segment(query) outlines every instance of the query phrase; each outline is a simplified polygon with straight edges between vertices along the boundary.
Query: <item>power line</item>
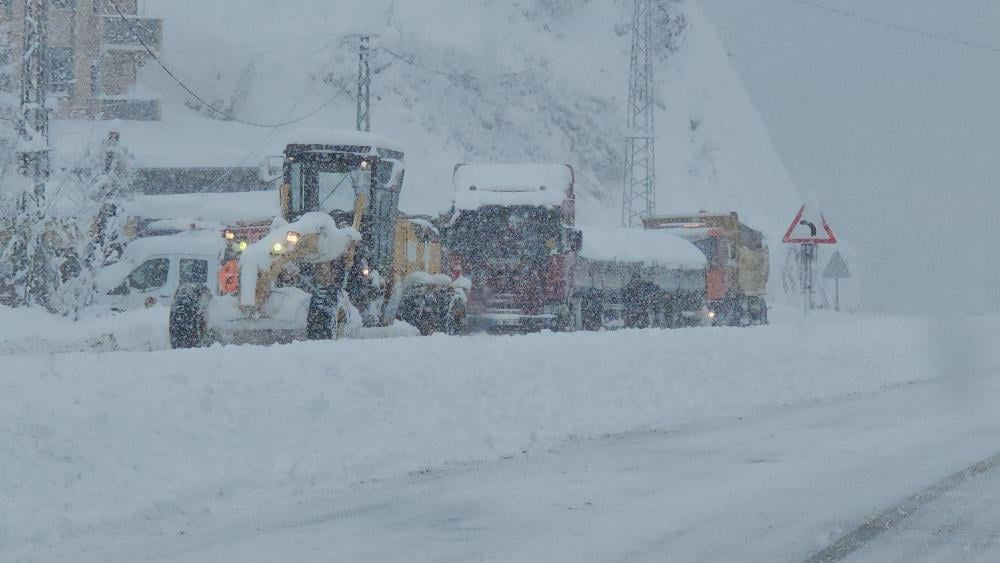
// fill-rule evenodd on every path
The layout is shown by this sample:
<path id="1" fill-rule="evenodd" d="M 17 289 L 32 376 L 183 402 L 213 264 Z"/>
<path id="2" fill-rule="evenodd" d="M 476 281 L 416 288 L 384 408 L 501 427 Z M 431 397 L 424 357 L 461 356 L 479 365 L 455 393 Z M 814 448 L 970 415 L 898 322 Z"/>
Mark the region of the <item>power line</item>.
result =
<path id="1" fill-rule="evenodd" d="M 170 53 L 177 54 L 202 53 L 216 53 L 221 51 L 242 50 L 250 47 L 265 46 L 280 44 L 289 47 L 266 51 L 270 52 L 277 52 L 299 48 L 295 43 L 286 40 L 275 40 L 222 47 L 175 50 L 170 50 Z M 431 14 L 416 18 L 398 20 L 392 24 L 365 27 L 369 32 L 383 30 L 397 29 L 400 25 L 404 25 L 422 22 L 448 16 L 452 16 L 466 12 L 479 9 L 478 5 L 466 8 Z M 344 33 L 319 33 L 321 34 L 297 35 L 294 40 L 300 42 L 344 37 Z M 255 52 L 249 56 L 255 56 Z"/>
<path id="2" fill-rule="evenodd" d="M 429 67 L 416 62 L 412 57 L 407 57 L 385 47 L 380 45 L 378 48 L 388 54 L 392 57 L 416 68 L 435 74 L 458 80 L 466 81 L 470 79 L 472 75 L 464 74 L 466 75 L 457 74 Z"/>
<path id="3" fill-rule="evenodd" d="M 835 8 L 807 0 L 790 0 L 799 4 L 830 13 L 863 21 L 876 25 L 902 32 L 925 37 L 969 47 L 988 51 L 1000 54 L 1000 47 L 985 44 L 939 34 L 867 16 L 846 10 Z"/>
<path id="4" fill-rule="evenodd" d="M 215 107 L 198 94 L 173 73 L 143 39 L 133 26 L 131 22 L 118 6 L 115 0 L 108 1 L 134 37 L 148 54 L 170 78 L 189 94 L 211 111 L 229 120 L 253 127 L 273 129 L 295 124 L 310 118 L 318 113 L 336 101 L 339 96 L 339 93 L 314 110 L 299 118 L 281 123 L 267 124 L 247 121 Z"/>

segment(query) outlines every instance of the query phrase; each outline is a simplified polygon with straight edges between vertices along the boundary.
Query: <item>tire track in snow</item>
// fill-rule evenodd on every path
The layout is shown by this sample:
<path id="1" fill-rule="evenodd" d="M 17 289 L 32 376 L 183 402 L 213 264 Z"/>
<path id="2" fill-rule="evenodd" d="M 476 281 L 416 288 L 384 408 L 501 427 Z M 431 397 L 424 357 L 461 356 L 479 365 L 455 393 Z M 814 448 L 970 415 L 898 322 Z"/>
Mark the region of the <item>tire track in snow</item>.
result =
<path id="1" fill-rule="evenodd" d="M 934 502 L 947 493 L 956 489 L 972 478 L 996 469 L 1000 466 L 1000 451 L 992 456 L 955 473 L 933 484 L 920 492 L 868 519 L 830 545 L 808 558 L 804 563 L 838 563 L 865 547 L 884 533 L 895 529 L 898 524 L 925 506 Z"/>

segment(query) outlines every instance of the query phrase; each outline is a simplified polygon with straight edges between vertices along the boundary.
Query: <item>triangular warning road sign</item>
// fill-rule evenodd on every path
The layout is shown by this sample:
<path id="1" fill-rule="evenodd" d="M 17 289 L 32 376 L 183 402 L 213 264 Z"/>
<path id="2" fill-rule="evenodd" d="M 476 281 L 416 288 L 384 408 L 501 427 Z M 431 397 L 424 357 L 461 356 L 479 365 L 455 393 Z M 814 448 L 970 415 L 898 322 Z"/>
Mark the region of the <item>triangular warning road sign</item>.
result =
<path id="1" fill-rule="evenodd" d="M 840 252 L 834 252 L 824 271 L 823 277 L 827 279 L 850 279 L 852 276 L 846 262 L 843 258 Z"/>
<path id="2" fill-rule="evenodd" d="M 798 212 L 789 227 L 782 242 L 788 243 L 837 244 L 838 239 L 821 213 L 818 218 L 810 217 L 804 204 Z"/>

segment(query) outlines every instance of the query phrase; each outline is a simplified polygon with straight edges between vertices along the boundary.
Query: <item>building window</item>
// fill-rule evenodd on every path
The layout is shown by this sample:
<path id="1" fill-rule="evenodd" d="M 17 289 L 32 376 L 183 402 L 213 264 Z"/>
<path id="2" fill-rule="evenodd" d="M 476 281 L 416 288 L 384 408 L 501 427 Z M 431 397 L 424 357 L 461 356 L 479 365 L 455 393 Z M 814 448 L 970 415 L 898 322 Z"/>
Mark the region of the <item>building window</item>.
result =
<path id="1" fill-rule="evenodd" d="M 91 97 L 96 97 L 101 94 L 100 83 L 101 74 L 99 65 L 96 63 L 91 63 L 90 68 L 90 89 Z"/>
<path id="2" fill-rule="evenodd" d="M 73 85 L 75 80 L 74 67 L 74 52 L 72 48 L 57 48 L 49 47 L 46 51 L 45 62 L 47 70 L 48 91 L 51 93 L 68 94 L 73 94 Z"/>

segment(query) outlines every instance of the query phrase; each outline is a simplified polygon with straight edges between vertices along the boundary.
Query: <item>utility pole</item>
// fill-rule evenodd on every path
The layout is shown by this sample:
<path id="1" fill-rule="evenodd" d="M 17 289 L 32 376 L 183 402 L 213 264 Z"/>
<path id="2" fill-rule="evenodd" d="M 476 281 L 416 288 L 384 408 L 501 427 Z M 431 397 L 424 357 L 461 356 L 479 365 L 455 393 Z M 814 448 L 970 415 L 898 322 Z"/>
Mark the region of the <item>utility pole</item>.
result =
<path id="1" fill-rule="evenodd" d="M 357 131 L 371 131 L 370 114 L 370 106 L 371 79 L 369 59 L 370 53 L 370 36 L 365 35 L 361 37 L 359 60 L 357 103 Z"/>
<path id="2" fill-rule="evenodd" d="M 635 0 L 629 86 L 628 114 L 626 140 L 626 160 L 622 220 L 623 227 L 641 226 L 641 220 L 654 214 L 656 194 L 655 163 L 654 92 L 652 53 L 652 0 Z"/>
<path id="3" fill-rule="evenodd" d="M 49 150 L 49 117 L 46 106 L 47 86 L 47 72 L 45 58 L 47 47 L 47 0 L 25 0 L 24 54 L 22 60 L 20 105 L 21 113 L 19 127 L 20 141 L 18 151 L 18 161 L 21 174 L 30 179 L 33 185 L 33 191 L 21 199 L 19 212 L 29 212 L 29 204 L 39 213 L 45 202 L 45 187 L 50 173 Z"/>
<path id="4" fill-rule="evenodd" d="M 806 242 L 801 244 L 800 251 L 800 261 L 801 285 L 803 289 L 803 299 L 804 297 L 803 309 L 806 314 L 816 308 L 814 298 L 815 277 L 813 265 L 816 260 L 817 254 L 817 243 Z"/>

